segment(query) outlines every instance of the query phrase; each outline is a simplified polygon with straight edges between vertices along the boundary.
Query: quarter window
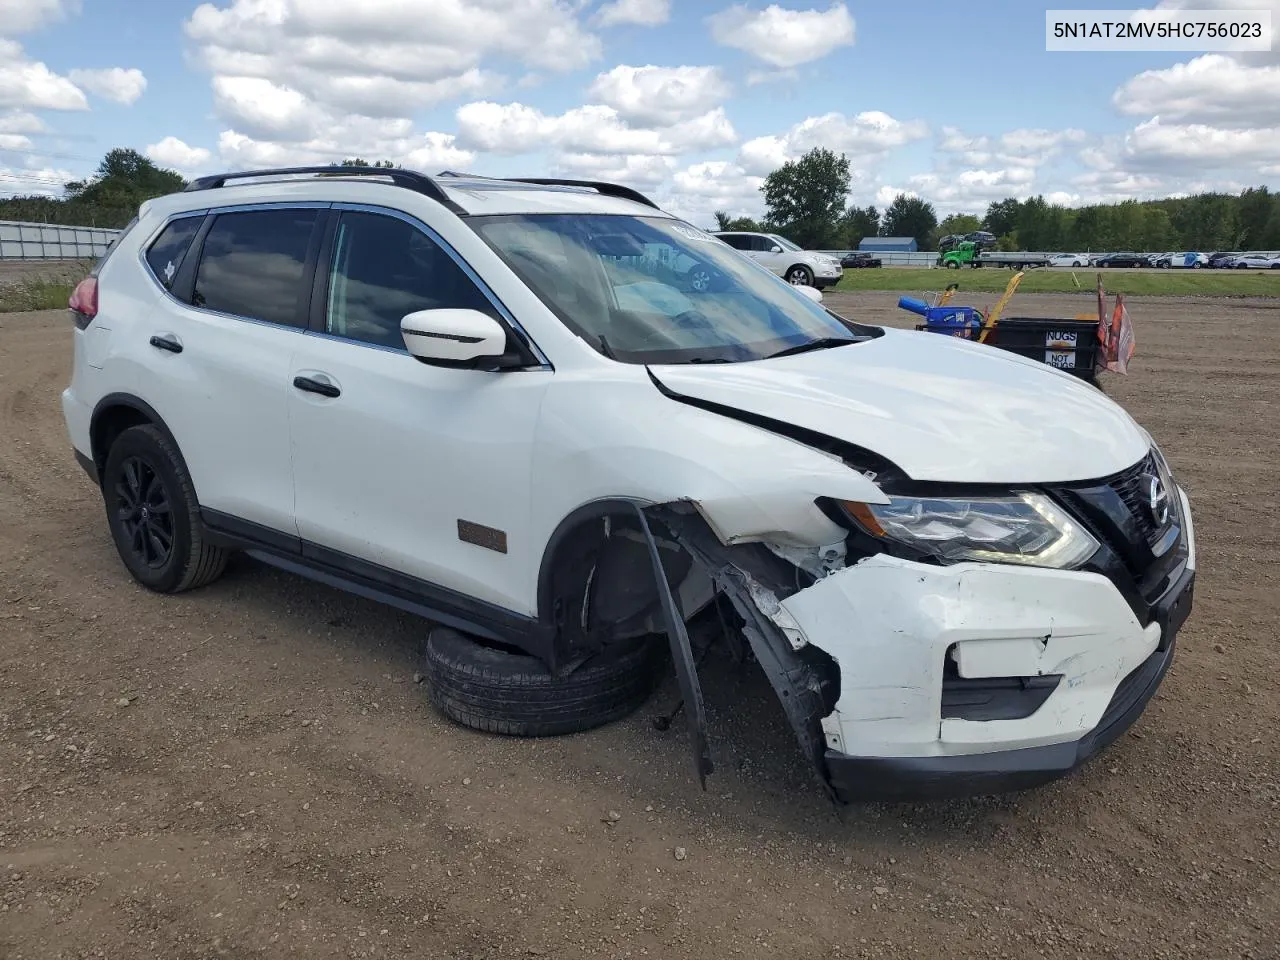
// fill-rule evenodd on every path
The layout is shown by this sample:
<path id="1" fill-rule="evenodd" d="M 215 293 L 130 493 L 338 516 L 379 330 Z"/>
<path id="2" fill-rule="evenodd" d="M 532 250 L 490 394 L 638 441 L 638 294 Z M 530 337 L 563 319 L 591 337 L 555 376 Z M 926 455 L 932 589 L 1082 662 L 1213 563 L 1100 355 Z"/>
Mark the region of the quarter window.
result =
<path id="1" fill-rule="evenodd" d="M 180 218 L 170 222 L 152 244 L 146 254 L 151 270 L 165 288 L 170 290 L 191 243 L 203 221 L 203 215 Z"/>
<path id="2" fill-rule="evenodd" d="M 305 283 L 307 251 L 320 211 L 313 209 L 288 208 L 284 209 L 240 212 L 219 215 L 206 236 L 196 277 L 193 300 L 195 306 L 283 325 L 304 326 Z"/>
<path id="3" fill-rule="evenodd" d="M 326 314 L 327 333 L 385 347 L 404 349 L 400 325 L 404 315 L 422 310 L 438 308 L 476 309 L 492 315 L 494 311 L 488 300 L 450 255 L 421 230 L 399 218 L 365 212 L 343 212 L 334 239 Z"/>

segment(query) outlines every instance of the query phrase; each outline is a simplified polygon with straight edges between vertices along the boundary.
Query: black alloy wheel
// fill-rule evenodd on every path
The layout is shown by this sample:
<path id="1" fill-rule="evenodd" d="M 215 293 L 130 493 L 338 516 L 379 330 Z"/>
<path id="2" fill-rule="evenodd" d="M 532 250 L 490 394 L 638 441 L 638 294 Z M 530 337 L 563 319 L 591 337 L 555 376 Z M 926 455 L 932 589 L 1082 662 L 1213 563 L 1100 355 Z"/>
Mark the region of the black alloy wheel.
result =
<path id="1" fill-rule="evenodd" d="M 123 461 L 113 492 L 115 500 L 113 505 L 126 538 L 126 543 L 135 561 L 153 570 L 164 568 L 171 560 L 174 544 L 174 529 L 173 514 L 169 495 L 162 478 L 154 466 L 139 456 L 131 456 Z"/>

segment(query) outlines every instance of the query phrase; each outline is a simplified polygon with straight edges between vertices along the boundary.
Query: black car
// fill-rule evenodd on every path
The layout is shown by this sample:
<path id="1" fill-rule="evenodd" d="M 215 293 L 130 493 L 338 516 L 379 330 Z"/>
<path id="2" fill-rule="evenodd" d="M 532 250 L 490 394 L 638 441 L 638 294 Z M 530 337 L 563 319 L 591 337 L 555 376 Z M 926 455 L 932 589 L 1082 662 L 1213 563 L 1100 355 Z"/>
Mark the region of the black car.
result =
<path id="1" fill-rule="evenodd" d="M 852 252 L 845 255 L 841 260 L 841 266 L 846 269 L 863 268 L 877 268 L 882 267 L 882 260 L 878 258 L 873 258 L 871 254 L 862 252 Z"/>
<path id="2" fill-rule="evenodd" d="M 1145 267 L 1150 265 L 1147 256 L 1129 252 L 1115 253 L 1098 258 L 1095 265 L 1099 267 Z"/>
<path id="3" fill-rule="evenodd" d="M 974 242 L 984 247 L 993 247 L 997 244 L 997 239 L 995 235 L 988 231 L 975 231 L 965 235 L 963 240 Z"/>
<path id="4" fill-rule="evenodd" d="M 1207 267 L 1215 269 L 1223 269 L 1231 267 L 1231 263 L 1236 257 L 1240 255 L 1238 252 L 1232 252 L 1220 251 L 1210 255 L 1207 262 Z"/>

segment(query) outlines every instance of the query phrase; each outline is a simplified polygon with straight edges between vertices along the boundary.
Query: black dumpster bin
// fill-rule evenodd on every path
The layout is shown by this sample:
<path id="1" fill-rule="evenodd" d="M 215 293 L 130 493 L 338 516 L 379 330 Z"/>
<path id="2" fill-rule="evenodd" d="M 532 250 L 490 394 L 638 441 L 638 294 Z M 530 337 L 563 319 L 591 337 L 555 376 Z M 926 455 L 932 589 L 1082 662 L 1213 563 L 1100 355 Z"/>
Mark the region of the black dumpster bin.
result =
<path id="1" fill-rule="evenodd" d="M 1098 323 L 1094 321 L 1009 317 L 1000 319 L 986 339 L 987 344 L 1039 361 L 1092 382 L 1095 378 L 1095 364 L 1098 347 Z"/>

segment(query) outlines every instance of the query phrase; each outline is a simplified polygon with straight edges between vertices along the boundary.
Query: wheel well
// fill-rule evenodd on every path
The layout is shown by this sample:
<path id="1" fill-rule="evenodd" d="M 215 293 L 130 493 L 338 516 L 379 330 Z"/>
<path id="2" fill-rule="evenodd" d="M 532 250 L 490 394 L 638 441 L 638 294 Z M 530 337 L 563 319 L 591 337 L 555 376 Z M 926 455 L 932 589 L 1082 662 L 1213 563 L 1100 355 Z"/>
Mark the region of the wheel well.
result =
<path id="1" fill-rule="evenodd" d="M 113 405 L 94 414 L 90 430 L 92 450 L 91 454 L 101 476 L 110 449 L 120 434 L 132 427 L 153 422 L 150 417 L 137 408 L 122 403 Z"/>
<path id="2" fill-rule="evenodd" d="M 539 573 L 538 598 L 539 618 L 556 630 L 557 659 L 571 660 L 576 653 L 588 651 L 636 632 L 659 608 L 659 597 L 653 577 L 651 560 L 632 501 L 616 500 L 587 505 L 566 517 L 554 532 L 544 552 Z M 664 540 L 656 529 L 659 551 L 670 589 L 677 591 L 692 568 L 692 558 L 672 542 Z"/>
<path id="3" fill-rule="evenodd" d="M 148 404 L 134 397 L 124 394 L 106 396 L 99 402 L 92 415 L 90 429 L 91 455 L 101 477 L 111 447 L 120 434 L 134 426 L 151 424 L 163 431 L 181 457 L 181 449 L 162 419 Z"/>
<path id="4" fill-rule="evenodd" d="M 789 266 L 785 272 L 785 274 L 789 274 L 796 269 L 799 268 L 803 269 L 812 275 L 814 272 L 812 267 L 802 262 L 797 262 Z"/>

